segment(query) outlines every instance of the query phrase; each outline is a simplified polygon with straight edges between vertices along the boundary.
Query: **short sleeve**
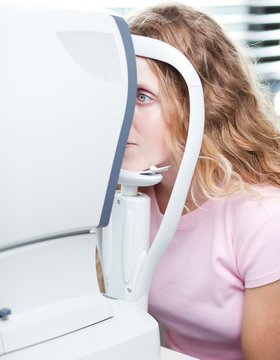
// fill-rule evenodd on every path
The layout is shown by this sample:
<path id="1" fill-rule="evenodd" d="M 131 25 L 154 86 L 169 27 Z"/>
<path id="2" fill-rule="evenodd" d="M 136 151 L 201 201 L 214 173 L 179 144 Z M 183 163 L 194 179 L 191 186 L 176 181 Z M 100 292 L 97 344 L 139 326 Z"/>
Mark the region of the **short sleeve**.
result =
<path id="1" fill-rule="evenodd" d="M 266 199 L 261 201 L 247 201 L 241 205 L 235 215 L 234 244 L 236 255 L 237 266 L 240 276 L 244 282 L 245 288 L 251 288 L 265 285 L 280 279 L 280 200 Z"/>

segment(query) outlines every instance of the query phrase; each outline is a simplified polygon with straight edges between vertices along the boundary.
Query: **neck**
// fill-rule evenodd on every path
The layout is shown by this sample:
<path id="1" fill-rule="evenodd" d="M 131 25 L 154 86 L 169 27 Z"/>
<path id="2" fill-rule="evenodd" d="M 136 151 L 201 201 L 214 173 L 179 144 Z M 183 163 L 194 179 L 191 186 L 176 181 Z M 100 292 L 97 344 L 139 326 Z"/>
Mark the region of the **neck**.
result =
<path id="1" fill-rule="evenodd" d="M 163 178 L 161 182 L 155 186 L 155 192 L 157 200 L 158 205 L 161 213 L 164 214 L 166 210 L 176 179 L 178 171 L 178 165 L 173 165 L 167 172 L 162 174 Z M 186 214 L 197 209 L 197 205 L 193 201 L 189 193 L 185 202 L 186 206 L 182 211 L 182 215 Z M 199 194 L 197 197 L 199 201 L 199 206 L 203 204 L 207 199 Z"/>
<path id="2" fill-rule="evenodd" d="M 173 163 L 169 170 L 166 172 L 162 173 L 163 178 L 161 182 L 155 186 L 155 192 L 159 208 L 161 213 L 164 214 L 166 210 L 176 179 L 176 178 L 178 171 L 178 167 L 177 165 Z"/>

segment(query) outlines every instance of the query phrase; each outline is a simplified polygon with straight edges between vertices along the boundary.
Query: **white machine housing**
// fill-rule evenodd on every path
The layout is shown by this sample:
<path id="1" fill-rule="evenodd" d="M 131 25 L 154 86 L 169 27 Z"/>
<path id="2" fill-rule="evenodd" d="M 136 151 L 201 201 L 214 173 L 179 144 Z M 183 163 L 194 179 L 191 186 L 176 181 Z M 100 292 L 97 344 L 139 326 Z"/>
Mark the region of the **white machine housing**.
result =
<path id="1" fill-rule="evenodd" d="M 164 62 L 172 66 L 180 72 L 188 86 L 190 106 L 189 123 L 186 145 L 177 177 L 164 215 L 157 234 L 150 248 L 149 244 L 150 198 L 144 194 L 137 193 L 137 186 L 150 186 L 162 181 L 157 177 L 161 174 L 147 174 L 147 171 L 136 174 L 121 173 L 119 182 L 122 186 L 122 191 L 116 193 L 110 224 L 104 231 L 102 241 L 99 241 L 99 250 L 103 264 L 106 292 L 111 295 L 130 301 L 147 310 L 149 288 L 151 283 L 154 272 L 164 252 L 167 248 L 175 232 L 181 216 L 199 155 L 202 142 L 204 125 L 204 104 L 203 91 L 200 79 L 191 62 L 180 52 L 170 45 L 156 39 L 132 35 L 133 44 L 136 55 L 150 58 Z"/>

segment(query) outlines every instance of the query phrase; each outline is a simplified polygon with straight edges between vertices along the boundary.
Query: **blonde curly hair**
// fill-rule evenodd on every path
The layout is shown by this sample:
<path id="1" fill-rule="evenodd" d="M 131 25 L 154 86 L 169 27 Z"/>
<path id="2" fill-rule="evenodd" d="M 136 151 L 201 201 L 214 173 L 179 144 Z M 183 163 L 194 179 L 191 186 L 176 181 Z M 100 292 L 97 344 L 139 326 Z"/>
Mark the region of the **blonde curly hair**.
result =
<path id="1" fill-rule="evenodd" d="M 146 36 L 158 39 L 168 43 L 182 52 L 192 63 L 199 75 L 203 86 L 205 101 L 205 131 L 200 155 L 191 186 L 192 199 L 195 203 L 195 195 L 198 189 L 209 199 L 213 198 L 230 196 L 235 191 L 246 188 L 251 184 L 269 184 L 280 187 L 280 136 L 275 122 L 276 118 L 270 99 L 265 96 L 265 90 L 253 76 L 248 62 L 218 24 L 206 14 L 179 3 L 170 3 L 150 7 L 137 12 L 126 19 L 132 34 Z M 161 102 L 168 119 L 168 132 L 167 145 L 179 164 L 183 153 L 188 130 L 188 120 L 189 110 L 188 91 L 185 83 L 180 74 L 168 64 L 148 59 L 160 82 L 161 92 Z"/>

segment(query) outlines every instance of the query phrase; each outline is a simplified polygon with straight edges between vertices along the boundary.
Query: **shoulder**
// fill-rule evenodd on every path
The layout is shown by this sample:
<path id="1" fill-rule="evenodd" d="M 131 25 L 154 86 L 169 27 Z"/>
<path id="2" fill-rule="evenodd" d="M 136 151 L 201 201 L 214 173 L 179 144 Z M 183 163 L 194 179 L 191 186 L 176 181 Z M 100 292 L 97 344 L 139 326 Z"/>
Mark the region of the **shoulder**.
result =
<path id="1" fill-rule="evenodd" d="M 237 192 L 225 201 L 225 208 L 231 213 L 237 223 L 247 223 L 252 224 L 258 219 L 263 221 L 275 218 L 280 216 L 280 189 L 272 186 L 264 186 L 252 186 L 252 191 L 241 191 Z"/>
<path id="2" fill-rule="evenodd" d="M 254 186 L 251 192 L 238 192 L 225 201 L 225 211 L 230 219 L 233 227 L 233 238 L 238 249 L 248 241 L 255 243 L 257 239 L 265 238 L 266 242 L 280 239 L 280 228 L 279 224 L 280 220 L 280 189 L 269 186 Z"/>
<path id="3" fill-rule="evenodd" d="M 241 276 L 245 281 L 245 286 L 248 287 L 260 286 L 279 279 L 280 275 L 280 265 L 279 261 L 280 249 L 280 190 L 274 187 L 262 186 L 255 186 L 251 194 L 238 193 L 233 196 L 227 201 L 232 220 L 232 242 L 237 261 L 237 265 L 239 269 Z"/>

